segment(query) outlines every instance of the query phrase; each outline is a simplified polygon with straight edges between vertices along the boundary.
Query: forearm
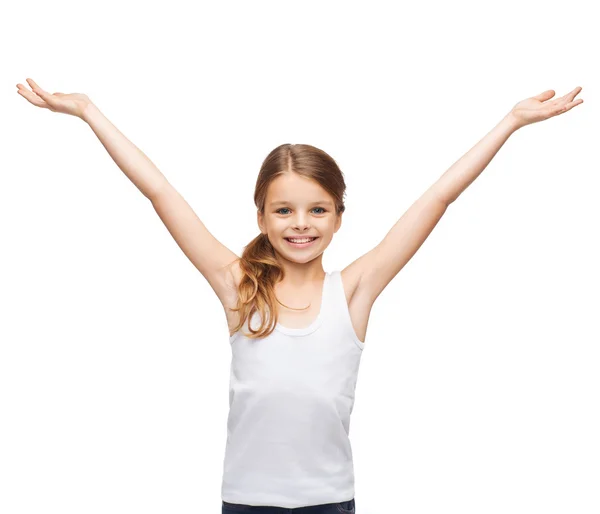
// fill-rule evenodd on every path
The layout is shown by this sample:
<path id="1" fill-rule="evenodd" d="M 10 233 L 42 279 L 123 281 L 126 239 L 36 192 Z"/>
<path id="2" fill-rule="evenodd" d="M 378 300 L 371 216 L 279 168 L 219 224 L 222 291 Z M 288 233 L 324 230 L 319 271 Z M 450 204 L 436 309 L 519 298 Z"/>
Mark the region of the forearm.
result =
<path id="1" fill-rule="evenodd" d="M 430 189 L 434 193 L 448 205 L 455 201 L 462 192 L 479 176 L 506 141 L 512 133 L 518 129 L 517 123 L 510 112 L 481 140 L 446 171 Z"/>
<path id="2" fill-rule="evenodd" d="M 167 182 L 166 178 L 147 156 L 119 131 L 100 111 L 94 104 L 90 102 L 81 117 L 91 128 L 117 165 L 122 171 L 147 198 L 151 200 L 157 191 Z"/>

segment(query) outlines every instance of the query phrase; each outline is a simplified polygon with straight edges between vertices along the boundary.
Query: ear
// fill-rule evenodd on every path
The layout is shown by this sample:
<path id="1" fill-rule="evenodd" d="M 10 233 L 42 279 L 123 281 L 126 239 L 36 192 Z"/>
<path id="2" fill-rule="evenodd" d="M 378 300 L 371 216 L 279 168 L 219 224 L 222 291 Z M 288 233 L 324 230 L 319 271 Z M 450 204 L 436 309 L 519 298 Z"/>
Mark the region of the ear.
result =
<path id="1" fill-rule="evenodd" d="M 263 217 L 260 212 L 261 211 L 257 210 L 257 222 L 261 233 L 266 234 L 267 232 L 263 224 Z"/>

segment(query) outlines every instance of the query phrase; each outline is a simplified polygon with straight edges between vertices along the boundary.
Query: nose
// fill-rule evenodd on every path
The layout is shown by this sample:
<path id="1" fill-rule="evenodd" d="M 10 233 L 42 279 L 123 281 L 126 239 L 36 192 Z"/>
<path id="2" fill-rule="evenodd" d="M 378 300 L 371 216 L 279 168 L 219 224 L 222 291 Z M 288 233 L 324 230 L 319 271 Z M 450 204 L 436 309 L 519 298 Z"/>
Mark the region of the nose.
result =
<path id="1" fill-rule="evenodd" d="M 310 228 L 307 218 L 301 215 L 299 215 L 295 220 L 293 227 L 295 230 L 302 231 L 308 231 Z"/>
<path id="2" fill-rule="evenodd" d="M 301 224 L 297 223 L 299 224 L 294 224 L 293 227 L 294 231 L 300 233 L 308 232 L 310 230 L 310 226 L 308 224 L 304 223 L 305 224 Z"/>

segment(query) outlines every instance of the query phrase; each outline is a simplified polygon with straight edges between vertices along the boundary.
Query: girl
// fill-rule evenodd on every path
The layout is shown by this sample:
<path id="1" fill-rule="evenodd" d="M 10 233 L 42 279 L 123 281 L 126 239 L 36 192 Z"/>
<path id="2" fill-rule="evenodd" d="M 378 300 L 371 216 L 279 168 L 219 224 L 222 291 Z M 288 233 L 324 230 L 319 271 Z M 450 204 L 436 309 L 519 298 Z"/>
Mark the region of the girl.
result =
<path id="1" fill-rule="evenodd" d="M 316 514 L 355 513 L 353 460 L 348 434 L 358 372 L 370 311 L 375 300 L 421 246 L 451 204 L 478 177 L 511 134 L 522 127 L 566 112 L 584 101 L 575 98 L 583 88 L 579 87 L 555 100 L 552 89 L 520 102 L 480 141 L 460 159 L 413 204 L 376 247 L 340 271 L 324 272 L 322 265 L 323 253 L 342 224 L 345 188 L 343 176 L 335 161 L 326 152 L 309 145 L 280 145 L 268 155 L 261 166 L 254 195 L 260 234 L 246 246 L 240 258 L 212 236 L 190 207 L 150 160 L 109 122 L 85 94 L 46 93 L 32 79 L 26 79 L 32 91 L 18 83 L 18 92 L 34 105 L 81 118 L 89 125 L 119 167 L 148 199 L 181 249 L 207 280 L 224 306 L 229 327 L 232 352 L 228 430 L 222 481 L 222 513 L 282 514 L 291 512 Z"/>

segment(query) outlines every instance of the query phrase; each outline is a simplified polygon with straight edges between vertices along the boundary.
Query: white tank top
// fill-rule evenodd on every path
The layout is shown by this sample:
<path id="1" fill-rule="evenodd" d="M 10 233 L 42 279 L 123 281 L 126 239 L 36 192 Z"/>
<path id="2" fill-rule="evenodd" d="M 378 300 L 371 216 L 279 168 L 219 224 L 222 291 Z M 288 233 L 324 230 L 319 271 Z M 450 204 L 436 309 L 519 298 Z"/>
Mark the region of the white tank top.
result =
<path id="1" fill-rule="evenodd" d="M 291 509 L 321 504 L 348 501 L 354 498 L 354 467 L 349 432 L 360 360 L 364 346 L 354 331 L 346 300 L 340 270 L 325 274 L 320 314 L 309 326 L 302 328 L 287 328 L 278 324 L 272 334 L 265 338 L 251 340 L 239 331 L 230 337 L 232 356 L 229 395 L 229 411 L 221 496 L 225 502 L 259 506 L 273 506 Z M 251 325 L 255 330 L 259 327 L 260 316 L 255 312 Z M 242 329 L 248 331 L 248 320 Z"/>

